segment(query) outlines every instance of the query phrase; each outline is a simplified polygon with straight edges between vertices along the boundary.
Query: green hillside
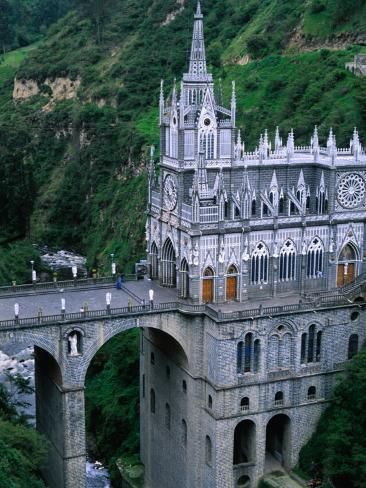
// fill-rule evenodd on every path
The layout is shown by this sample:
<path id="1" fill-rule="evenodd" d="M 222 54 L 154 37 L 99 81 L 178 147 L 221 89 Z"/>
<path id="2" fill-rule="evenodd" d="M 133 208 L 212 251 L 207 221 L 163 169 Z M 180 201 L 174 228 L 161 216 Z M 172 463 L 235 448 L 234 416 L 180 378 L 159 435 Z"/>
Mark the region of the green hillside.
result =
<path id="1" fill-rule="evenodd" d="M 167 96 L 174 77 L 180 77 L 185 68 L 189 49 L 195 0 L 181 2 L 162 0 L 84 0 L 75 4 L 77 8 L 50 28 L 47 38 L 37 48 L 10 53 L 0 67 L 0 201 L 3 211 L 0 217 L 1 239 L 28 236 L 35 242 L 45 242 L 52 246 L 73 248 L 88 255 L 89 266 L 103 268 L 111 251 L 115 253 L 121 268 L 144 255 L 143 235 L 146 186 L 146 157 L 150 143 L 158 146 L 157 109 L 160 78 L 165 78 Z M 261 132 L 267 128 L 271 135 L 279 124 L 283 137 L 293 126 L 299 143 L 307 143 L 316 123 L 324 139 L 330 126 L 335 127 L 339 145 L 346 144 L 355 125 L 363 132 L 366 128 L 366 82 L 344 70 L 344 64 L 365 47 L 356 44 L 366 37 L 365 1 L 315 0 L 309 2 L 274 0 L 223 1 L 205 0 L 204 5 L 208 62 L 217 79 L 221 77 L 225 95 L 230 95 L 231 80 L 237 79 L 238 105 L 238 125 L 243 129 L 247 149 L 255 148 Z M 12 101 L 15 71 L 22 98 Z M 67 95 L 53 95 L 52 83 L 58 83 L 56 90 L 66 86 Z M 8 61 L 26 55 L 18 69 Z M 38 88 L 34 97 L 28 83 Z"/>

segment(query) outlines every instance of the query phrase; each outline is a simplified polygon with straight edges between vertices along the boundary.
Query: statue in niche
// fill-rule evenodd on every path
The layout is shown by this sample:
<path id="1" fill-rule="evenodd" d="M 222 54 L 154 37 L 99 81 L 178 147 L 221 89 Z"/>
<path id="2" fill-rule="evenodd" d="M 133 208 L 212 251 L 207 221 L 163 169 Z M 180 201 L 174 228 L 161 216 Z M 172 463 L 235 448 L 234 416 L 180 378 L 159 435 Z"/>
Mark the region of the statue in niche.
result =
<path id="1" fill-rule="evenodd" d="M 220 264 L 223 264 L 225 261 L 225 247 L 223 243 L 222 242 L 220 249 L 219 257 L 218 259 Z"/>
<path id="2" fill-rule="evenodd" d="M 78 346 L 78 336 L 76 332 L 74 333 L 69 335 L 68 339 L 70 347 L 70 356 L 75 356 L 79 355 Z"/>

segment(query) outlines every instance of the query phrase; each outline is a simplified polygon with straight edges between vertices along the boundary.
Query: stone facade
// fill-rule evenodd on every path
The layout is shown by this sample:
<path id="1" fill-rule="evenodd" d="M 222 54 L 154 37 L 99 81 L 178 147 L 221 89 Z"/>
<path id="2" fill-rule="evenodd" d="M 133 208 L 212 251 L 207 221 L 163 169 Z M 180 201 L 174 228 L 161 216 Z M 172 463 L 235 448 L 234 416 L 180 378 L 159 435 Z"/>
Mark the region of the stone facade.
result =
<path id="1" fill-rule="evenodd" d="M 266 130 L 260 137 L 257 150 L 246 153 L 244 140 L 236 126 L 236 99 L 234 82 L 230 108 L 222 107 L 220 90 L 215 90 L 212 75 L 207 72 L 203 32 L 203 17 L 199 6 L 195 18 L 189 72 L 184 74 L 179 91 L 176 85 L 166 101 L 162 84 L 160 102 L 161 151 L 160 173 L 157 179 L 152 160 L 149 173 L 149 203 L 146 229 L 151 277 L 160 281 L 163 286 L 177 287 L 178 295 L 198 303 L 214 302 L 221 303 L 232 300 L 243 301 L 259 296 L 266 297 L 293 292 L 301 293 L 331 289 L 349 282 L 363 270 L 366 206 L 366 158 L 356 129 L 351 137 L 350 146 L 344 149 L 337 147 L 336 138 L 331 129 L 325 145 L 321 146 L 317 127 L 308 146 L 296 146 L 294 132 L 288 134 L 287 142 L 283 142 L 278 129 L 274 141 L 270 141 Z"/>
<path id="2" fill-rule="evenodd" d="M 149 172 L 149 192 L 146 234 L 151 278 L 163 286 L 177 289 L 177 296 L 191 303 L 233 304 L 233 310 L 250 308 L 251 302 L 286 297 L 298 302 L 316 294 L 324 296 L 339 293 L 365 272 L 366 158 L 356 128 L 346 149 L 338 148 L 332 128 L 325 144 L 321 146 L 317 127 L 308 146 L 296 146 L 293 130 L 284 143 L 277 127 L 275 141 L 270 141 L 267 131 L 262 134 L 255 152 L 247 152 L 244 141 L 236 125 L 236 99 L 234 82 L 230 108 L 223 107 L 220 89 L 215 90 L 212 75 L 207 72 L 201 7 L 199 1 L 195 16 L 189 70 L 183 77 L 179 91 L 176 84 L 166 101 L 162 81 L 160 101 L 161 154 L 159 178 L 156 173 L 152 155 Z M 365 339 L 363 309 L 329 306 L 321 310 L 254 317 L 222 324 L 207 317 L 199 319 L 177 316 L 177 320 L 185 323 L 184 329 L 195 335 L 194 342 L 186 350 L 186 364 L 177 363 L 155 333 L 144 332 L 141 358 L 142 380 L 141 398 L 142 412 L 141 431 L 147 488 L 184 487 L 231 488 L 255 487 L 262 474 L 278 463 L 289 469 L 296 464 L 300 449 L 309 438 L 330 397 L 337 376 Z"/>

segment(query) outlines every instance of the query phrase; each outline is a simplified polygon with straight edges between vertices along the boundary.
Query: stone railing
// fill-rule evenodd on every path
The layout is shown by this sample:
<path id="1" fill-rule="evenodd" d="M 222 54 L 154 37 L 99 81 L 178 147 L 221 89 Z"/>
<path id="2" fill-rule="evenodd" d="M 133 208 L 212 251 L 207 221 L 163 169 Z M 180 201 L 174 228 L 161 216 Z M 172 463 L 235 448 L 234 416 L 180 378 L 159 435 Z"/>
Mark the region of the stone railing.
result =
<path id="1" fill-rule="evenodd" d="M 13 296 L 32 293 L 37 294 L 48 293 L 54 291 L 59 291 L 63 289 L 71 290 L 74 289 L 78 290 L 99 287 L 109 287 L 115 284 L 117 277 L 108 276 L 110 277 L 86 278 L 77 278 L 73 280 L 69 280 L 48 282 L 37 282 L 33 284 L 26 284 L 16 285 L 18 284 L 0 287 L 0 296 Z M 137 281 L 137 276 L 133 274 L 124 276 L 124 281 Z"/>
<path id="2" fill-rule="evenodd" d="M 102 319 L 107 319 L 113 317 L 117 317 L 121 318 L 168 312 L 180 312 L 184 314 L 204 314 L 211 318 L 217 322 L 229 322 L 238 320 L 253 319 L 258 317 L 267 316 L 271 318 L 273 316 L 294 313 L 305 312 L 314 310 L 313 304 L 306 303 L 302 303 L 290 305 L 269 307 L 264 308 L 262 307 L 234 312 L 224 312 L 215 309 L 209 305 L 198 305 L 187 303 L 183 301 L 175 301 L 177 302 L 157 303 L 152 307 L 148 304 L 143 304 L 135 306 L 130 306 L 119 308 L 108 308 L 100 310 L 86 310 L 75 313 L 62 313 L 55 315 L 45 316 L 39 313 L 37 317 L 18 318 L 2 321 L 0 321 L 0 330 L 12 328 L 38 326 L 68 322 L 78 322 L 87 320 Z M 333 302 L 323 302 L 326 307 L 333 306 L 353 307 L 356 306 L 340 298 L 343 297 L 335 297 L 338 299 Z M 136 294 L 133 298 L 140 300 Z M 130 291 L 126 289 L 127 293 L 131 295 Z M 322 304 L 317 304 L 320 309 Z"/>

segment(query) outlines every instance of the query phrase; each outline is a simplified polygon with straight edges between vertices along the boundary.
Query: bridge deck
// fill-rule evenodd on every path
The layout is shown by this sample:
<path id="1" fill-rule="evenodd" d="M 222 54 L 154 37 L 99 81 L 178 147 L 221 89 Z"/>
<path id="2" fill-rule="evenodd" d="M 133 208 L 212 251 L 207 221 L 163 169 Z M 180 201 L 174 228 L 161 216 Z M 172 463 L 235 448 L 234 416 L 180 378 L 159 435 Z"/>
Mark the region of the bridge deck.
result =
<path id="1" fill-rule="evenodd" d="M 116 309 L 143 304 L 143 300 L 148 306 L 149 300 L 149 289 L 154 289 L 154 304 L 166 304 L 177 302 L 177 290 L 160 287 L 158 283 L 146 280 L 132 281 L 124 283 L 122 290 L 118 290 L 114 287 L 97 285 L 82 289 L 75 288 L 40 290 L 40 292 L 30 290 L 26 293 L 9 295 L 0 295 L 0 322 L 14 319 L 14 304 L 18 302 L 20 310 L 18 318 L 23 319 L 38 316 L 40 307 L 42 311 L 42 316 L 50 316 L 60 314 L 61 310 L 61 297 L 66 300 L 66 314 L 77 313 L 87 304 L 88 311 L 102 311 L 106 309 L 106 293 L 110 292 L 112 295 L 111 308 Z M 210 305 L 209 308 L 214 315 L 221 313 L 227 317 L 232 313 L 234 315 L 242 313 L 243 317 L 263 306 L 267 314 L 276 313 L 275 309 L 283 307 L 288 310 L 299 307 L 300 294 L 293 294 L 282 297 L 253 299 L 241 303 L 237 302 Z M 309 303 L 304 308 L 309 309 Z M 326 296 L 323 300 L 328 303 Z M 182 300 L 182 303 L 189 303 Z"/>

